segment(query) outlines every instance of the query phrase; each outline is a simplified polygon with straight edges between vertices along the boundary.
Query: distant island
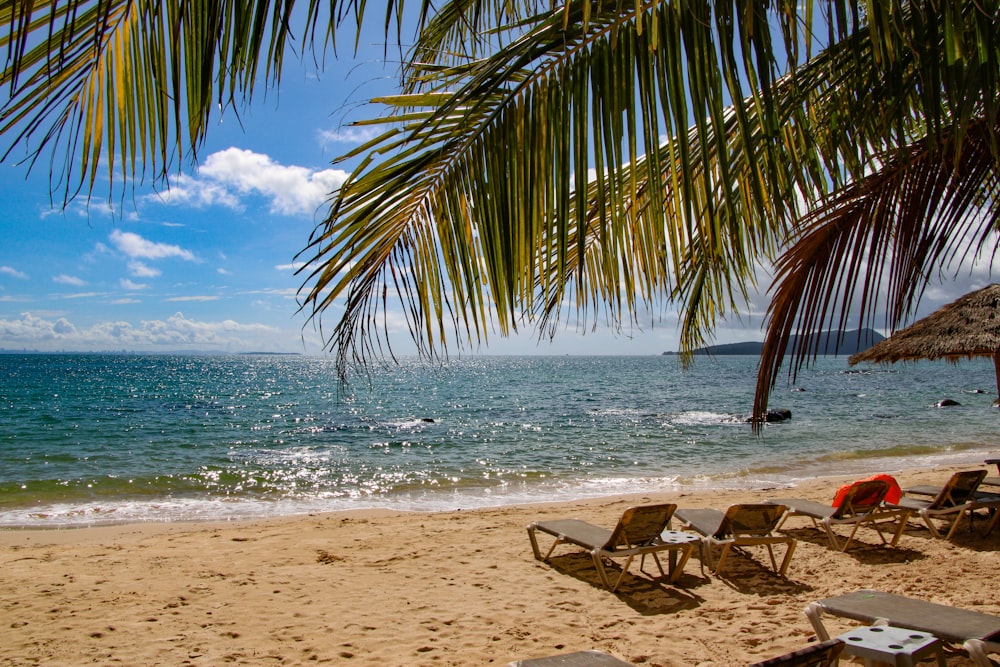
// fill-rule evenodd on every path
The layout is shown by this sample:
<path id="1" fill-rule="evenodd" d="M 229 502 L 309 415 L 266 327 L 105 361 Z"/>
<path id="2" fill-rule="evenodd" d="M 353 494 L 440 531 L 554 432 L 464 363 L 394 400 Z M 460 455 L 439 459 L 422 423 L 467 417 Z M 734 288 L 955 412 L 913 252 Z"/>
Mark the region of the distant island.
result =
<path id="1" fill-rule="evenodd" d="M 886 338 L 873 329 L 863 329 L 859 337 L 859 330 L 852 330 L 839 332 L 840 345 L 837 347 L 838 332 L 834 331 L 821 333 L 820 344 L 817 354 L 825 356 L 842 355 L 850 355 L 861 352 Z M 696 349 L 692 354 L 713 356 L 730 355 L 760 355 L 764 344 L 760 341 L 746 341 L 735 343 L 709 346 Z M 790 337 L 788 349 L 792 349 L 798 339 L 797 334 Z M 667 351 L 662 355 L 675 355 L 679 353 Z"/>

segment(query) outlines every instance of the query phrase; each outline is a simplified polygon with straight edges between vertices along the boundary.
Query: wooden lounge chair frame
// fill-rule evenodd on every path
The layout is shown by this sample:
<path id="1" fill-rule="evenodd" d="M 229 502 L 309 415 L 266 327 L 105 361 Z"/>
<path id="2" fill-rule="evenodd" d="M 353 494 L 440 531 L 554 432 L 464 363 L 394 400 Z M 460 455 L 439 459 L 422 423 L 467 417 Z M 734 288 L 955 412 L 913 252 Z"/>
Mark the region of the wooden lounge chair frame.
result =
<path id="1" fill-rule="evenodd" d="M 811 644 L 804 648 L 789 653 L 752 664 L 748 667 L 831 667 L 837 665 L 838 659 L 845 645 L 838 639 L 827 639 L 827 640 Z"/>
<path id="2" fill-rule="evenodd" d="M 775 535 L 774 531 L 786 510 L 784 505 L 772 503 L 748 503 L 732 505 L 724 512 L 713 509 L 680 509 L 675 516 L 689 528 L 702 535 L 702 563 L 707 562 L 716 575 L 721 573 L 728 554 L 734 548 L 762 545 L 767 547 L 773 569 L 781 576 L 785 576 L 796 546 L 796 540 L 789 536 Z M 780 569 L 777 564 L 773 548 L 774 544 L 785 544 L 786 550 Z M 712 549 L 718 545 L 722 548 L 717 564 L 713 562 Z"/>
<path id="3" fill-rule="evenodd" d="M 613 530 L 609 530 L 578 519 L 568 519 L 532 522 L 527 529 L 535 559 L 548 561 L 555 548 L 561 544 L 570 543 L 588 550 L 604 586 L 612 592 L 616 591 L 635 557 L 641 555 L 640 572 L 643 567 L 646 554 L 652 556 L 662 577 L 667 577 L 657 553 L 664 551 L 681 551 L 680 559 L 675 565 L 671 557 L 669 582 L 676 582 L 693 551 L 696 541 L 677 531 L 667 530 L 677 506 L 673 503 L 632 507 L 626 509 Z M 612 583 L 604 563 L 604 559 L 626 558 L 616 582 Z M 537 532 L 548 533 L 556 538 L 545 555 L 541 555 L 536 536 Z"/>
<path id="4" fill-rule="evenodd" d="M 896 505 L 901 508 L 908 509 L 919 515 L 934 537 L 950 540 L 964 516 L 968 515 L 971 523 L 975 510 L 980 509 L 994 509 L 1000 506 L 1000 497 L 984 496 L 976 497 L 977 490 L 987 473 L 984 469 L 955 472 L 943 487 L 916 487 L 903 491 L 909 494 L 919 492 L 925 495 L 929 492 L 938 491 L 930 501 L 905 495 Z M 934 523 L 935 518 L 950 521 L 944 534 Z M 998 512 L 994 512 L 994 516 L 987 532 L 995 525 Z"/>
<path id="5" fill-rule="evenodd" d="M 859 590 L 847 594 L 814 602 L 806 607 L 805 613 L 820 640 L 830 639 L 830 635 L 823 623 L 822 616 L 828 614 L 851 619 L 870 625 L 886 625 L 928 633 L 945 642 L 962 646 L 978 667 L 993 667 L 987 654 L 1000 652 L 1000 616 L 993 615 L 874 590 Z"/>
<path id="6" fill-rule="evenodd" d="M 850 485 L 839 506 L 835 507 L 821 503 L 797 498 L 779 499 L 772 501 L 786 506 L 788 510 L 776 528 L 780 529 L 789 518 L 801 516 L 808 517 L 816 528 L 825 530 L 831 548 L 845 552 L 861 526 L 866 525 L 875 529 L 884 545 L 896 546 L 905 529 L 912 510 L 885 504 L 884 499 L 890 487 L 885 480 L 861 480 Z M 836 534 L 832 528 L 837 525 L 852 525 L 852 531 L 841 547 Z M 887 540 L 881 526 L 887 523 L 898 523 L 891 540 Z"/>

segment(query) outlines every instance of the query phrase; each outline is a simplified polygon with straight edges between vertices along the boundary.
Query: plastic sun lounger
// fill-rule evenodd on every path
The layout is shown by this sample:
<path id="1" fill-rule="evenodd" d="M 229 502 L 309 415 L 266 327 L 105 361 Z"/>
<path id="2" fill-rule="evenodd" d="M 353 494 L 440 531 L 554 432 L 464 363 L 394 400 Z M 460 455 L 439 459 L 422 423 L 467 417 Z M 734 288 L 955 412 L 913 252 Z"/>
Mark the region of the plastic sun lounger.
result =
<path id="1" fill-rule="evenodd" d="M 828 639 L 789 653 L 752 664 L 748 667 L 830 667 L 836 665 L 839 657 L 845 645 L 838 639 Z"/>
<path id="2" fill-rule="evenodd" d="M 851 593 L 813 602 L 804 610 L 820 640 L 831 638 L 821 619 L 824 614 L 843 617 L 869 624 L 883 624 L 930 634 L 945 642 L 962 646 L 979 667 L 992 667 L 987 654 L 991 652 L 1000 652 L 1000 616 L 978 612 L 874 590 L 859 590 Z"/>
<path id="3" fill-rule="evenodd" d="M 713 509 L 680 509 L 674 515 L 688 527 L 702 535 L 702 558 L 716 574 L 720 574 L 730 549 L 761 544 L 767 547 L 772 566 L 779 575 L 784 577 L 797 542 L 793 537 L 775 535 L 774 531 L 786 510 L 784 505 L 769 503 L 737 504 L 730 507 L 724 512 Z M 776 564 L 773 548 L 774 544 L 786 544 L 786 552 L 780 568 Z M 713 565 L 712 548 L 716 546 L 721 546 L 722 550 L 717 565 Z"/>
<path id="4" fill-rule="evenodd" d="M 640 572 L 646 555 L 651 555 L 659 568 L 661 576 L 667 576 L 657 555 L 662 551 L 681 551 L 680 559 L 675 565 L 671 562 L 669 581 L 675 582 L 680 575 L 694 548 L 697 541 L 687 534 L 667 529 L 676 508 L 676 504 L 661 504 L 627 508 L 612 531 L 578 519 L 568 519 L 532 522 L 527 529 L 535 559 L 547 561 L 556 547 L 564 543 L 571 543 L 590 551 L 595 566 L 605 587 L 614 592 L 621 582 L 634 558 L 641 555 Z M 603 561 L 607 559 L 626 558 L 618 579 L 612 584 Z M 537 532 L 548 533 L 556 538 L 546 554 L 542 557 L 536 537 Z"/>
<path id="5" fill-rule="evenodd" d="M 891 487 L 885 480 L 861 480 L 850 485 L 839 505 L 835 506 L 798 498 L 778 499 L 769 502 L 785 505 L 788 510 L 776 528 L 780 529 L 789 518 L 802 516 L 811 519 L 814 526 L 825 531 L 831 547 L 845 552 L 861 526 L 867 525 L 875 529 L 884 544 L 896 546 L 905 528 L 910 514 L 912 510 L 884 504 L 885 497 Z M 837 525 L 849 525 L 853 527 L 843 546 L 839 545 L 837 536 L 832 528 Z M 898 525 L 891 540 L 887 540 L 879 524 L 898 521 Z"/>
<path id="6" fill-rule="evenodd" d="M 515 661 L 508 663 L 508 667 L 635 667 L 631 664 L 602 652 L 589 650 L 551 656 Z"/>
<path id="7" fill-rule="evenodd" d="M 985 469 L 955 472 L 943 487 L 925 486 L 918 486 L 905 489 L 906 494 L 895 506 L 913 511 L 921 518 L 934 537 L 939 538 L 951 539 L 963 517 L 968 514 L 971 522 L 975 511 L 979 509 L 994 510 L 1000 506 L 1000 497 L 976 493 L 987 473 Z M 942 519 L 951 523 L 946 525 L 947 531 L 943 534 L 934 523 L 933 519 Z M 1000 513 L 993 512 L 994 516 L 987 532 L 992 530 Z M 928 496 L 932 499 L 913 498 L 914 495 Z"/>
<path id="8" fill-rule="evenodd" d="M 982 486 L 995 486 L 1000 487 L 1000 477 L 986 477 L 981 483 Z M 1000 471 L 1000 458 L 989 458 L 984 460 L 985 465 L 996 465 L 999 473 Z"/>
<path id="9" fill-rule="evenodd" d="M 830 667 L 836 664 L 837 659 L 844 647 L 844 642 L 835 639 L 812 644 L 799 650 L 752 664 L 748 667 Z M 631 664 L 602 652 L 591 650 L 509 662 L 507 667 L 635 667 Z"/>

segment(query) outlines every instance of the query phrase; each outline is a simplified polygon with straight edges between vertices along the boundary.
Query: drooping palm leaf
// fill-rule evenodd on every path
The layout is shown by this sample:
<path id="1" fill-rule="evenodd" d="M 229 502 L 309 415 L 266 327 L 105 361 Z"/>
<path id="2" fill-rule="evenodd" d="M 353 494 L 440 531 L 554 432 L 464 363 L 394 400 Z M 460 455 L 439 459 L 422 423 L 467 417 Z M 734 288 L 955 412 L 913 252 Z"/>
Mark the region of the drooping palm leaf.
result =
<path id="1" fill-rule="evenodd" d="M 31 3 L 6 0 L 0 4 L 0 46 L 8 55 L 0 81 L 11 93 L 0 111 L 0 132 L 10 139 L 5 160 L 21 148 L 33 163 L 46 149 L 64 157 L 55 161 L 53 180 L 64 190 L 64 203 L 82 188 L 92 193 L 100 161 L 106 158 L 108 179 L 122 183 L 138 173 L 158 180 L 166 177 L 181 155 L 196 153 L 208 130 L 211 113 L 223 107 L 234 107 L 238 96 L 250 96 L 260 77 L 269 82 L 280 77 L 293 4 L 292 0 L 249 4 L 217 0 L 97 0 L 61 3 L 54 0 Z"/>
<path id="2" fill-rule="evenodd" d="M 145 176 L 154 183 L 163 182 L 185 157 L 195 161 L 215 113 L 236 112 L 251 101 L 255 91 L 276 84 L 293 46 L 321 51 L 334 42 L 337 24 L 353 15 L 359 32 L 365 6 L 350 0 L 308 0 L 296 8 L 295 0 L 258 0 L 252 3 L 223 0 L 0 0 L 0 50 L 5 56 L 0 83 L 9 93 L 0 108 L 0 133 L 4 138 L 3 158 L 34 163 L 50 152 L 52 191 L 61 191 L 63 206 L 82 190 L 88 197 L 94 192 L 102 160 L 111 188 Z M 403 11 L 403 2 L 388 0 L 384 5 L 388 38 L 391 18 Z M 429 0 L 419 0 L 422 15 L 429 11 Z"/>
<path id="3" fill-rule="evenodd" d="M 951 268 L 956 271 L 970 256 L 996 256 L 1000 220 L 1000 164 L 993 144 L 1000 127 L 994 118 L 990 124 L 983 120 L 961 127 L 962 142 L 943 133 L 944 147 L 937 146 L 928 138 L 886 156 L 881 169 L 839 192 L 802 223 L 798 239 L 777 263 L 777 276 L 757 384 L 754 414 L 763 414 L 786 351 L 792 353 L 789 372 L 793 374 L 818 353 L 822 329 L 844 329 L 851 320 L 860 328 L 873 325 L 878 312 L 885 307 L 887 328 L 896 329 L 915 308 L 929 280 Z M 800 333 L 797 346 L 788 351 L 788 338 L 797 328 Z"/>

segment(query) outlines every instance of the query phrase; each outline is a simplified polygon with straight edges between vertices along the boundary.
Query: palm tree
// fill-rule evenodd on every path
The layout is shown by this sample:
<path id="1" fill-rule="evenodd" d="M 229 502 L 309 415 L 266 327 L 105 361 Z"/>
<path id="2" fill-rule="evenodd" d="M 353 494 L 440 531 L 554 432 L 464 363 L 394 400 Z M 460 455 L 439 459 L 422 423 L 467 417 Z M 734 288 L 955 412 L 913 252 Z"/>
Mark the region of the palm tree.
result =
<path id="1" fill-rule="evenodd" d="M 754 411 L 762 414 L 793 329 L 808 333 L 855 315 L 863 325 L 887 305 L 891 327 L 911 312 L 928 280 L 958 255 L 985 250 L 996 224 L 997 120 L 1000 32 L 996 0 L 770 2 L 683 0 L 567 0 L 565 4 L 453 1 L 437 6 L 424 1 L 415 14 L 416 40 L 401 71 L 399 95 L 374 101 L 385 110 L 365 123 L 385 128 L 379 137 L 342 158 L 359 162 L 307 246 L 303 307 L 318 319 L 335 304 L 344 308 L 327 340 L 343 371 L 391 349 L 385 314 L 399 302 L 420 351 L 431 355 L 530 327 L 547 337 L 566 324 L 628 326 L 669 303 L 681 308 L 681 348 L 687 352 L 705 342 L 719 318 L 742 310 L 759 274 L 775 265 L 776 281 Z M 305 12 L 293 12 L 293 0 L 242 6 L 203 1 L 103 0 L 28 5 L 3 1 L 8 59 L 2 81 L 11 88 L 0 130 L 34 157 L 47 147 L 66 152 L 58 179 L 68 196 L 93 186 L 100 156 L 125 179 L 145 168 L 164 179 L 186 151 L 197 152 L 213 104 L 231 106 L 278 78 L 294 20 L 304 27 L 303 42 L 326 48 L 343 17 L 363 18 L 364 3 L 332 2 L 329 17 L 311 0 Z M 809 359 L 811 339 L 806 335 L 794 351 L 793 372 Z M 390 1 L 385 14 L 387 32 L 393 16 L 410 18 L 411 9 Z"/>

